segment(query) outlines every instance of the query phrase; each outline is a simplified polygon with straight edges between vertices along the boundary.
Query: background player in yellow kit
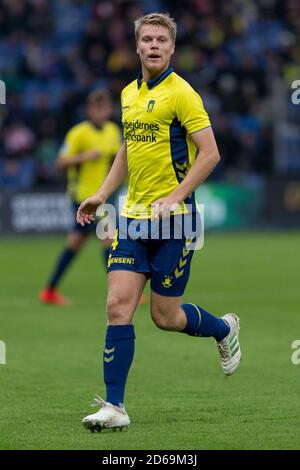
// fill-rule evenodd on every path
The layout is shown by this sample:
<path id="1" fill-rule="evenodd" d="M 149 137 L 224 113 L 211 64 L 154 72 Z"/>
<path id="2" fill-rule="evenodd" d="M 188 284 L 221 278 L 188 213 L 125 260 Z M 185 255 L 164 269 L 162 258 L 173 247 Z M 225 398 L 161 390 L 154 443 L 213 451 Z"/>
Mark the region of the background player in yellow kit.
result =
<path id="1" fill-rule="evenodd" d="M 74 225 L 67 238 L 67 243 L 56 263 L 50 278 L 46 286 L 39 294 L 40 301 L 47 304 L 67 305 L 71 302 L 59 293 L 58 288 L 59 283 L 71 263 L 85 243 L 89 234 L 96 229 L 94 224 L 83 227 L 76 222 L 75 215 L 80 202 L 84 199 L 95 193 L 99 186 L 99 182 L 103 181 L 107 175 L 113 160 L 121 145 L 121 137 L 119 127 L 113 122 L 109 120 L 112 114 L 112 104 L 110 95 L 107 90 L 93 90 L 87 98 L 87 120 L 71 128 L 67 134 L 58 156 L 57 165 L 59 169 L 67 171 L 68 186 L 67 191 L 71 198 L 74 212 Z M 102 242 L 103 250 L 103 259 L 106 267 L 109 246 L 112 241 L 108 239 Z"/>

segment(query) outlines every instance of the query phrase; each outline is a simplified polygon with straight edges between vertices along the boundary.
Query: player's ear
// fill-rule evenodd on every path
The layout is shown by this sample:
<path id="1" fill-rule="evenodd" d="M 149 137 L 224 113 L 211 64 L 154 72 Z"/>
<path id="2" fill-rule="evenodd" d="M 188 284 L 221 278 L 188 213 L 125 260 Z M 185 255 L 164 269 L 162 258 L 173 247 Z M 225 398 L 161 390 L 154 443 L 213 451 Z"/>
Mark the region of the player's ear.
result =
<path id="1" fill-rule="evenodd" d="M 140 51 L 139 52 L 139 47 L 137 42 L 136 45 L 136 51 L 138 55 Z"/>
<path id="2" fill-rule="evenodd" d="M 175 44 L 174 42 L 171 50 L 171 55 L 173 55 L 175 50 Z"/>

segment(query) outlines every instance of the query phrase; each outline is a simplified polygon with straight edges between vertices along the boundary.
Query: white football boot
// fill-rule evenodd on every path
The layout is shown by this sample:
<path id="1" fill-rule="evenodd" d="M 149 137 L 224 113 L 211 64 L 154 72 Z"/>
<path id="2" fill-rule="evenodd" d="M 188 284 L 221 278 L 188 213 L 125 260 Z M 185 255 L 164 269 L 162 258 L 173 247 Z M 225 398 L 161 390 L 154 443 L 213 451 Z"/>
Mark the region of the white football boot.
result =
<path id="1" fill-rule="evenodd" d="M 239 323 L 239 317 L 233 313 L 229 313 L 221 317 L 227 323 L 230 328 L 228 335 L 222 340 L 216 343 L 217 345 L 221 359 L 221 364 L 224 374 L 229 376 L 233 374 L 238 367 L 240 363 L 241 357 L 241 351 L 238 337 L 240 328 Z"/>
<path id="2" fill-rule="evenodd" d="M 91 406 L 99 406 L 100 410 L 97 412 L 89 415 L 85 417 L 82 421 L 83 426 L 88 429 L 92 432 L 96 431 L 101 432 L 102 429 L 110 428 L 114 430 L 118 428 L 122 431 L 123 427 L 127 427 L 130 423 L 129 417 L 124 407 L 122 406 L 116 406 L 104 401 L 103 399 L 96 395 L 95 400 L 96 404 Z"/>

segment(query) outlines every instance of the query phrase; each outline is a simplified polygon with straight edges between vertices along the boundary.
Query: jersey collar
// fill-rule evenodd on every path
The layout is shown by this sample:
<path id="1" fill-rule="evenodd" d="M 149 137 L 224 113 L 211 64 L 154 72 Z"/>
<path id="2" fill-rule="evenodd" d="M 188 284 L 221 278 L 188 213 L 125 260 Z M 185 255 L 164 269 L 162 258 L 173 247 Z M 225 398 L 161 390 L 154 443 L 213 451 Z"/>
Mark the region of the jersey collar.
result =
<path id="1" fill-rule="evenodd" d="M 147 82 L 148 89 L 150 90 L 160 83 L 162 81 L 169 75 L 173 72 L 173 68 L 174 67 L 170 66 L 169 67 L 167 70 L 157 77 Z M 138 88 L 140 88 L 142 83 L 142 72 L 141 72 L 138 74 L 137 81 Z"/>

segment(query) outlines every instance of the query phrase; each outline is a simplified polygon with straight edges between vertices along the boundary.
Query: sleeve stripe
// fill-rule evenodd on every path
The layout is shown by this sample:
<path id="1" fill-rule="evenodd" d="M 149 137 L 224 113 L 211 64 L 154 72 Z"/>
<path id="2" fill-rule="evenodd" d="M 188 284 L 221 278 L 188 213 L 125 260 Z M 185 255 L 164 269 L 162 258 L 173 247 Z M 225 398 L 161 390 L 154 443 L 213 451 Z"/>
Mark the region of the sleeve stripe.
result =
<path id="1" fill-rule="evenodd" d="M 194 131 L 188 134 L 190 135 L 195 134 L 193 133 L 199 132 L 210 127 L 212 127 L 211 124 L 209 125 L 204 127 L 200 129 Z"/>

